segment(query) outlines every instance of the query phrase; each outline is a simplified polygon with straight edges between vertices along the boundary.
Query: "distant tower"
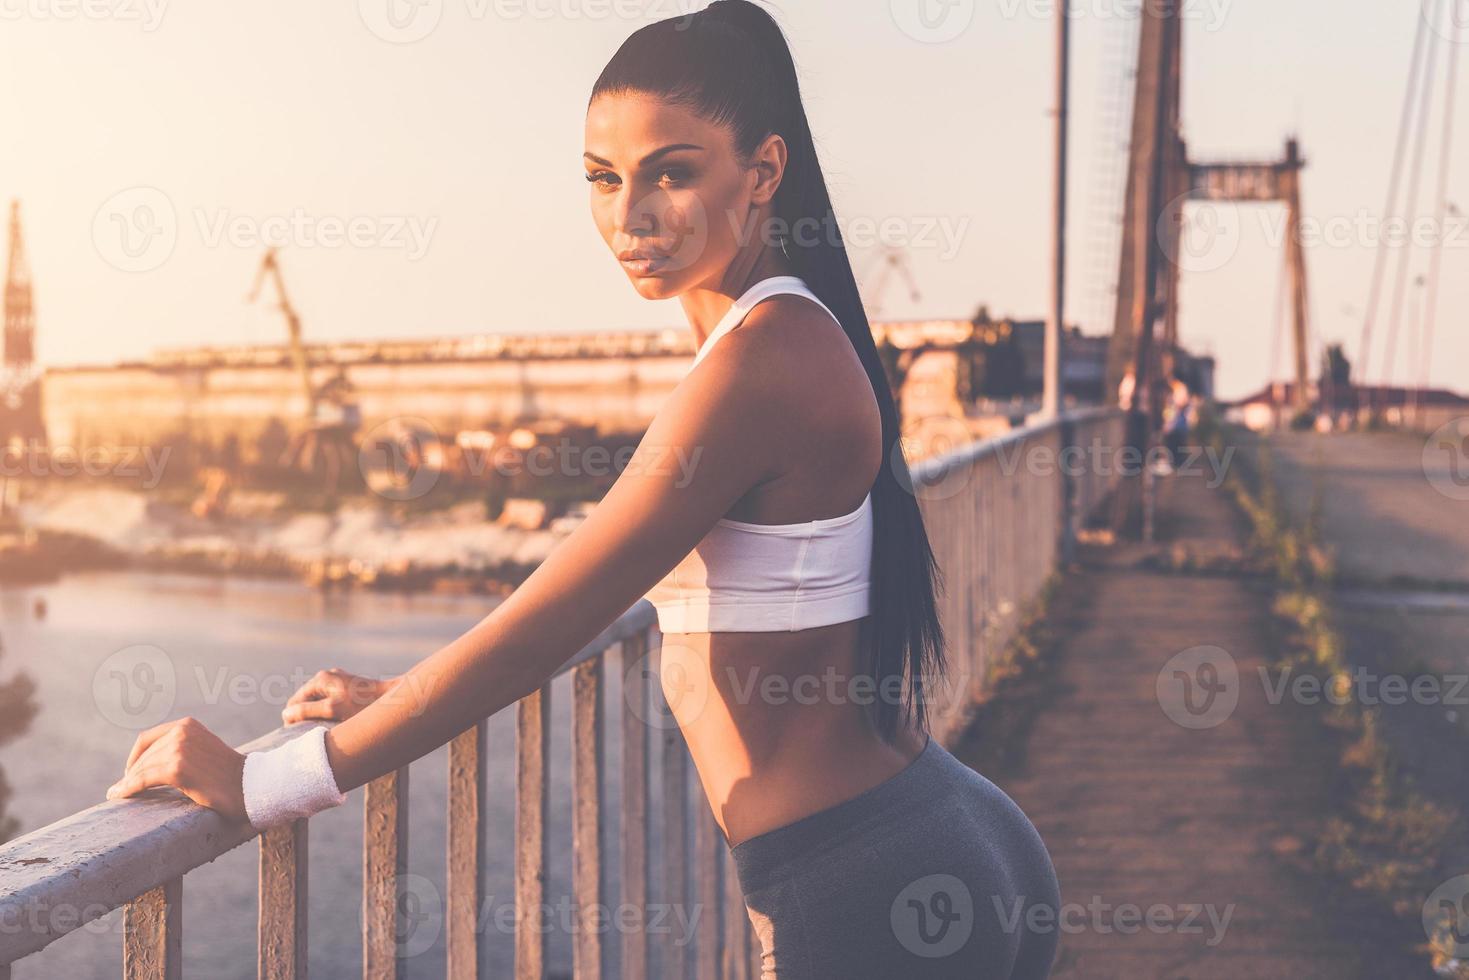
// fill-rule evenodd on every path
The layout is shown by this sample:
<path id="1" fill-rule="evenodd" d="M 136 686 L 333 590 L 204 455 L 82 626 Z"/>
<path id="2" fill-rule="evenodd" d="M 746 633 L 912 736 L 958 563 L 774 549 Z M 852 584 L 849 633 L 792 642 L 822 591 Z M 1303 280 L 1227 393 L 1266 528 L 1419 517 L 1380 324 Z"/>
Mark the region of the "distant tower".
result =
<path id="1" fill-rule="evenodd" d="M 35 361 L 35 323 L 32 296 L 32 281 L 21 230 L 18 201 L 11 201 L 9 227 L 9 255 L 4 297 L 4 364 L 10 374 L 28 376 Z"/>
<path id="2" fill-rule="evenodd" d="M 35 362 L 35 323 L 31 275 L 20 224 L 18 201 L 12 201 L 10 211 L 8 260 L 4 296 L 3 359 L 0 363 L 0 449 L 44 443 L 45 433 L 40 404 L 40 387 Z"/>

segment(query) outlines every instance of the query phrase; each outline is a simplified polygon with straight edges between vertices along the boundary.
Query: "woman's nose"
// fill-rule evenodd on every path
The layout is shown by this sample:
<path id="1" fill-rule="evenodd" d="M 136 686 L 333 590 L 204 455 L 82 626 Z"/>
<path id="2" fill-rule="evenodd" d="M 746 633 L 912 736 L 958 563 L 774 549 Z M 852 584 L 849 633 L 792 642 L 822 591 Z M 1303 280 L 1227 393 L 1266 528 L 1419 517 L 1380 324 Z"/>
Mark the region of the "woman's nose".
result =
<path id="1" fill-rule="evenodd" d="M 653 199 L 654 195 L 643 193 L 629 188 L 619 194 L 615 217 L 616 229 L 623 234 L 635 237 L 643 237 L 653 234 L 657 227 L 657 217 Z"/>

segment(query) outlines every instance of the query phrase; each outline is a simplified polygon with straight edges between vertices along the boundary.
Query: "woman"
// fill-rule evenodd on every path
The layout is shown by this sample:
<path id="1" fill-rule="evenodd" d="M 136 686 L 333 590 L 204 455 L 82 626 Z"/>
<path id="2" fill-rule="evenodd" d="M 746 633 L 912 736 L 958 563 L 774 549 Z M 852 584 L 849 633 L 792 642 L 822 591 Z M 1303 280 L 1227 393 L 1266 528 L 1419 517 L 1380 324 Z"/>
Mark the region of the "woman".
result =
<path id="1" fill-rule="evenodd" d="M 376 685 L 337 671 L 320 675 L 295 695 L 283 718 L 339 720 L 271 751 L 243 757 L 189 718 L 140 735 L 114 797 L 168 784 L 231 816 L 269 827 L 338 804 L 344 793 L 430 752 L 481 718 L 538 689 L 560 665 L 645 594 L 658 609 L 665 691 L 728 844 L 762 949 L 764 980 L 882 977 L 1039 978 L 1050 972 L 1059 899 L 1051 863 L 1034 827 L 1007 796 L 928 737 L 925 696 L 943 675 L 942 638 L 935 606 L 936 568 L 900 449 L 896 412 L 832 211 L 785 39 L 770 15 L 746 0 L 720 0 L 701 12 L 646 26 L 626 40 L 595 85 L 587 113 L 585 166 L 596 226 L 642 297 L 679 298 L 699 344 L 694 366 L 653 420 L 627 469 L 582 525 L 488 618 L 397 680 Z"/>

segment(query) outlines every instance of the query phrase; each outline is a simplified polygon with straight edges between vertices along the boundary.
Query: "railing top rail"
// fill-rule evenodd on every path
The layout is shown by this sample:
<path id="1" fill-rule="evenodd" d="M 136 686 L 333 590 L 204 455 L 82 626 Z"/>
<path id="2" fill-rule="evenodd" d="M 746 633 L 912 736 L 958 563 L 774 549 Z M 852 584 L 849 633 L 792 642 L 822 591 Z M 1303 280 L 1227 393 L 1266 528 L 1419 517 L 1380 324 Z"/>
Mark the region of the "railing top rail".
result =
<path id="1" fill-rule="evenodd" d="M 909 468 L 914 482 L 927 485 L 937 481 L 954 468 L 970 465 L 988 457 L 1001 454 L 1028 440 L 1067 424 L 1075 425 L 1124 415 L 1120 409 L 1102 406 L 1068 412 L 1054 418 L 1032 423 L 991 438 L 977 441 L 945 454 L 920 461 Z"/>

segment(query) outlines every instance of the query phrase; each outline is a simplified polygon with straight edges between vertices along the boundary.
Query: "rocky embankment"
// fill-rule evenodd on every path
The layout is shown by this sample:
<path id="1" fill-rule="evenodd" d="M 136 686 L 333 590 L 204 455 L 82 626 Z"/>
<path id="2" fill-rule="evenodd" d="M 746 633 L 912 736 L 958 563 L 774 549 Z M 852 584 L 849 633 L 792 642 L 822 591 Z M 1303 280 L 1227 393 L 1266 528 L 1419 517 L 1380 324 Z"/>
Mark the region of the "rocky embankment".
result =
<path id="1" fill-rule="evenodd" d="M 331 513 L 295 513 L 285 510 L 279 494 L 235 494 L 221 517 L 200 519 L 186 508 L 152 499 L 146 494 L 118 488 L 44 488 L 18 506 L 18 516 L 27 533 L 15 536 L 13 567 L 32 566 L 38 577 L 123 563 L 139 567 L 212 573 L 255 574 L 298 577 L 319 586 L 509 592 L 565 537 L 568 529 L 533 530 L 488 520 L 483 502 L 466 502 L 438 511 L 405 516 L 371 500 L 346 503 Z"/>

